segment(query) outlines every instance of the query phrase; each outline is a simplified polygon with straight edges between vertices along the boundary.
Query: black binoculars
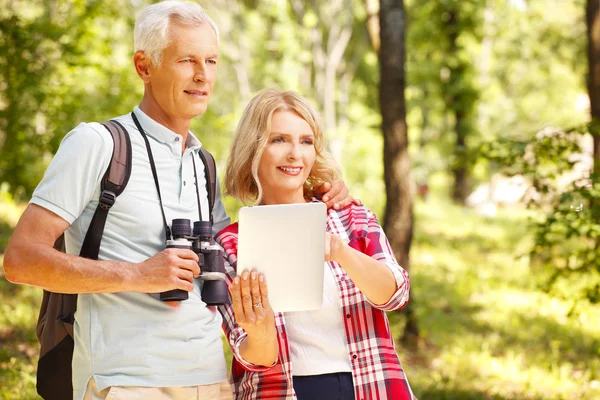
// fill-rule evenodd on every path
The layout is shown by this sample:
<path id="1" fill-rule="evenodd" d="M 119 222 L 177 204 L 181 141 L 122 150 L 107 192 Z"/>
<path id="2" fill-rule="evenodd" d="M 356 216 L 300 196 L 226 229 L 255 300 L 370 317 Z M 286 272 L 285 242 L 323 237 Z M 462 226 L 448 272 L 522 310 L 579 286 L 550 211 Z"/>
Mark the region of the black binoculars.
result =
<path id="1" fill-rule="evenodd" d="M 229 304 L 230 300 L 226 280 L 226 272 L 224 267 L 223 252 L 222 248 L 212 240 L 212 225 L 210 221 L 198 221 L 194 222 L 192 231 L 191 224 L 189 219 L 173 219 L 171 228 L 173 240 L 167 240 L 167 248 L 175 248 L 190 249 L 198 255 L 201 273 L 199 277 L 202 281 L 201 292 L 201 298 L 208 305 L 218 305 Z M 175 289 L 160 294 L 160 300 L 165 301 L 182 301 L 188 299 L 188 292 L 180 289 Z"/>

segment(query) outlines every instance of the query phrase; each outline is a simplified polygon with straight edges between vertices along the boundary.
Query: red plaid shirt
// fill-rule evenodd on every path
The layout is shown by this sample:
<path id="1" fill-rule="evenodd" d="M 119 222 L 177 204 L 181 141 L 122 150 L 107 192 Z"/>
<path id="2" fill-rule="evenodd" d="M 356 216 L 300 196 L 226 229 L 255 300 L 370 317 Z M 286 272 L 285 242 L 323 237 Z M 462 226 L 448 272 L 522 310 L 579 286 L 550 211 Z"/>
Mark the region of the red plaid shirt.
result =
<path id="1" fill-rule="evenodd" d="M 385 305 L 374 305 L 365 298 L 339 264 L 332 262 L 328 263 L 337 282 L 343 310 L 348 352 L 352 367 L 352 373 L 356 398 L 362 400 L 380 399 L 401 400 L 416 400 L 397 355 L 394 342 L 385 312 L 398 309 L 404 306 L 408 300 L 410 284 L 408 274 L 396 261 L 387 239 L 374 214 L 362 206 L 351 205 L 338 211 L 332 209 L 328 210 L 327 231 L 340 237 L 352 247 L 386 264 L 394 273 L 398 289 Z M 275 313 L 275 321 L 278 333 L 279 359 L 272 367 L 257 366 L 244 361 L 239 354 L 239 345 L 246 336 L 245 331 L 236 323 L 232 306 L 220 306 L 219 310 L 223 317 L 223 328 L 234 354 L 231 377 L 235 395 L 237 400 L 266 399 L 296 399 L 293 387 L 293 372 L 286 330 L 284 313 Z M 232 224 L 217 235 L 217 242 L 225 249 L 227 273 L 230 284 L 234 276 L 237 263 L 238 224 Z"/>

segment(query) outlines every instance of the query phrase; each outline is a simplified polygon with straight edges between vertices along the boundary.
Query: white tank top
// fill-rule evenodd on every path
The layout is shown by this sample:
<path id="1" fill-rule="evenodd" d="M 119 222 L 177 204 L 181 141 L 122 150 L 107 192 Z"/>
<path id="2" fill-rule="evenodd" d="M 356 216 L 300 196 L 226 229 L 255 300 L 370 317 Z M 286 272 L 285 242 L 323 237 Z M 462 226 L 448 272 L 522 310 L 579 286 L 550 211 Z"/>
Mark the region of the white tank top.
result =
<path id="1" fill-rule="evenodd" d="M 324 282 L 323 305 L 321 309 L 313 311 L 295 312 L 284 313 L 286 329 L 291 356 L 292 368 L 292 375 L 297 376 L 316 375 L 329 373 L 346 372 L 351 372 L 351 363 L 349 357 L 340 298 L 337 283 L 329 265 L 324 263 Z"/>

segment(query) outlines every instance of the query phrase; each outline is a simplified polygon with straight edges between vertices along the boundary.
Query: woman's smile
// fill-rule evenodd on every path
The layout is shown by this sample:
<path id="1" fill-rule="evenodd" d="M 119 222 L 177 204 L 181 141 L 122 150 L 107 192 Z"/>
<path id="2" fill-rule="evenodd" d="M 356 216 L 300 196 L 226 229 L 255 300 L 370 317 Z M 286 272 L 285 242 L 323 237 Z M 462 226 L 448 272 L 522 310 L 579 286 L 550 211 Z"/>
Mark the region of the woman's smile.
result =
<path id="1" fill-rule="evenodd" d="M 299 175 L 302 169 L 302 167 L 289 167 L 285 166 L 287 167 L 279 167 L 277 168 L 288 175 L 295 176 Z"/>

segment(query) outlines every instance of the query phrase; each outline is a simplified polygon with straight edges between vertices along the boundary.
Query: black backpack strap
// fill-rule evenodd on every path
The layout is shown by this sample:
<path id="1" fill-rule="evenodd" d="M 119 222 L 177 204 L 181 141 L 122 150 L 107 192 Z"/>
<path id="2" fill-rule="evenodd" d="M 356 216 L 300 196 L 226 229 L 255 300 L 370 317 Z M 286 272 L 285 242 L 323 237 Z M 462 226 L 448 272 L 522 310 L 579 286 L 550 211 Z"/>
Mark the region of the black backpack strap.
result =
<path id="1" fill-rule="evenodd" d="M 120 195 L 127 185 L 131 172 L 132 157 L 131 140 L 126 130 L 118 121 L 112 120 L 102 124 L 109 132 L 113 139 L 114 145 L 112 157 L 108 168 L 101 182 L 101 193 L 97 207 L 87 232 L 81 249 L 80 256 L 91 259 L 97 259 L 108 212 L 116 200 L 116 197 Z"/>
<path id="2" fill-rule="evenodd" d="M 202 147 L 200 147 L 199 155 L 204 165 L 205 176 L 209 203 L 209 208 L 210 218 L 211 224 L 213 221 L 213 209 L 216 197 L 216 165 L 215 160 L 211 153 Z"/>

